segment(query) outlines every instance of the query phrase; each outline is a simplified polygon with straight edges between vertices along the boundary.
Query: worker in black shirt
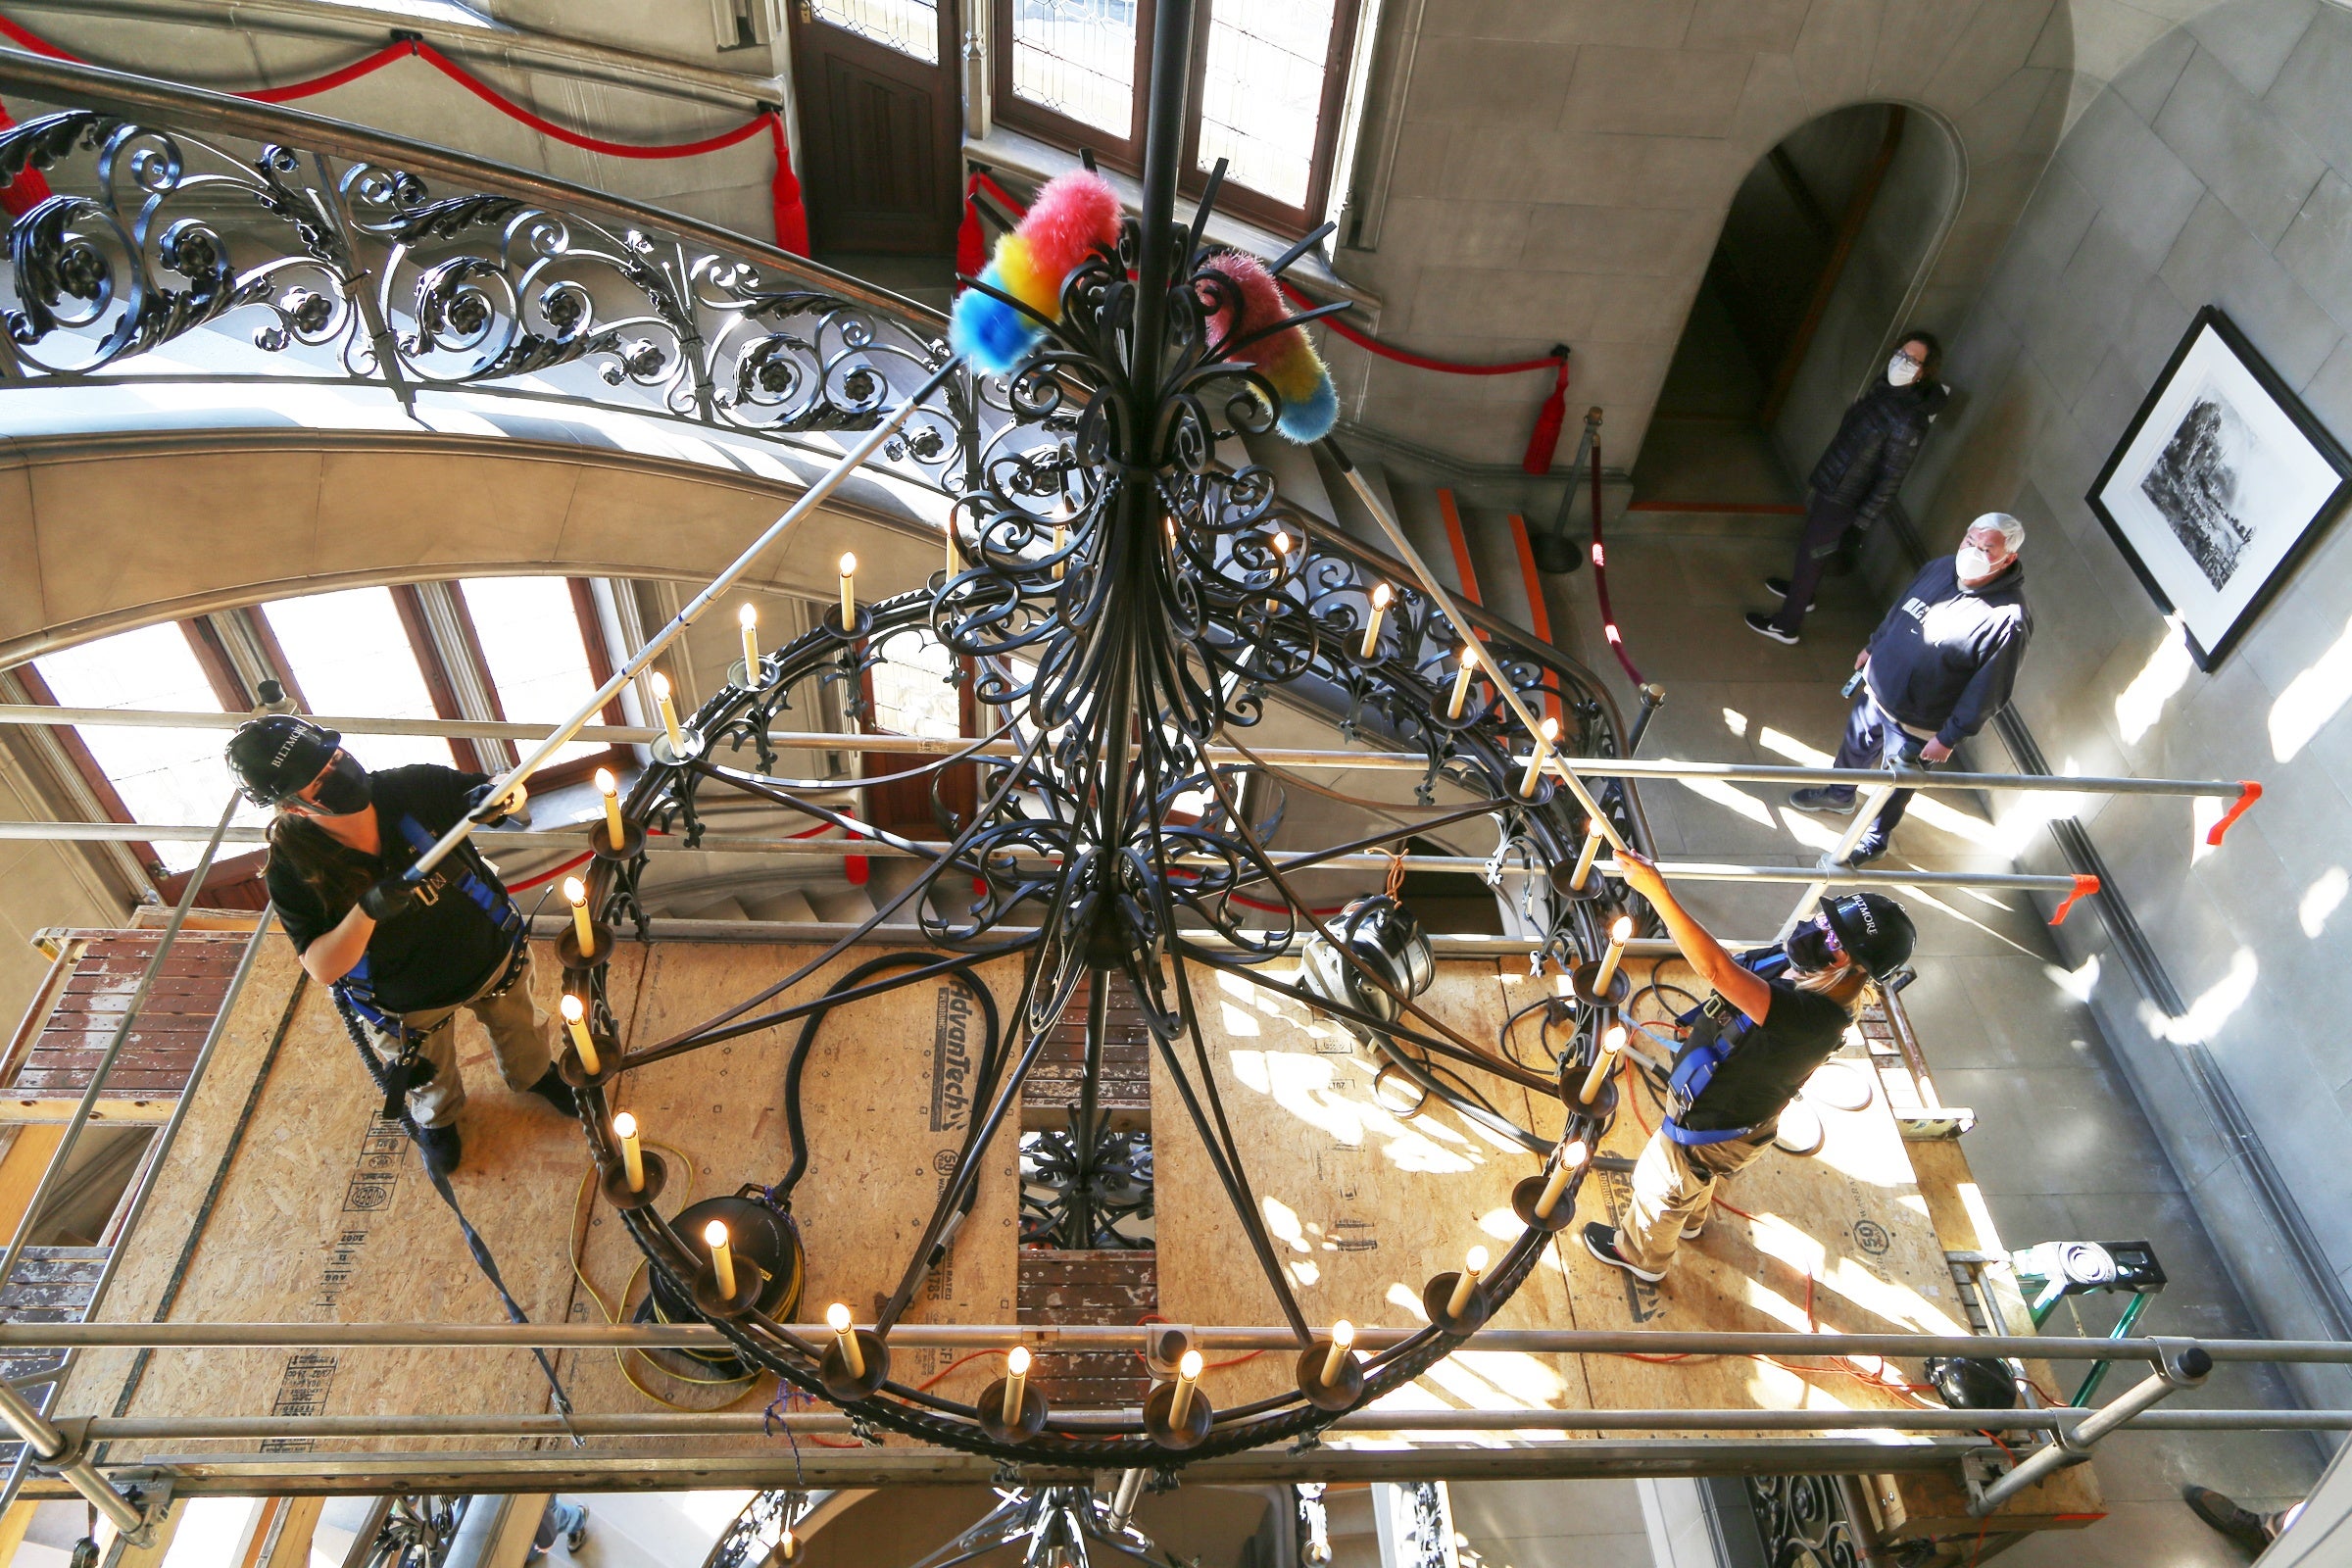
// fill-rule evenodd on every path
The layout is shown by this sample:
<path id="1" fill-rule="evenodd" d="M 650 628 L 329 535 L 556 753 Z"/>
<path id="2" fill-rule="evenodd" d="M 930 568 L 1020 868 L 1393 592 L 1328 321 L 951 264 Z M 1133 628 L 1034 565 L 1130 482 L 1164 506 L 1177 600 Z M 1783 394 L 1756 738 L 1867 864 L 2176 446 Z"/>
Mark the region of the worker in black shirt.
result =
<path id="1" fill-rule="evenodd" d="M 1875 768 L 1894 761 L 1930 767 L 1946 760 L 1961 742 L 1977 733 L 2007 704 L 2033 629 L 2020 556 L 2026 527 L 2008 514 L 1988 513 L 1972 521 L 1956 554 L 1930 562 L 1907 586 L 1855 662 L 1862 680 L 1835 764 L 1841 768 Z M 1914 792 L 1894 791 L 1846 858 L 1847 864 L 1862 865 L 1885 853 Z M 1853 785 L 1829 785 L 1793 791 L 1788 801 L 1800 809 L 1842 814 L 1854 810 L 1857 791 Z"/>
<path id="2" fill-rule="evenodd" d="M 538 1095 L 566 1115 L 577 1113 L 572 1094 L 551 1065 L 547 1020 L 531 997 L 532 966 L 521 918 L 498 876 L 467 842 L 414 884 L 404 874 L 446 830 L 470 813 L 491 821 L 521 809 L 521 787 L 496 811 L 482 811 L 490 782 L 482 775 L 427 763 L 369 773 L 341 747 L 338 732 L 292 715 L 270 715 L 241 725 L 228 744 L 227 761 L 249 799 L 278 810 L 269 829 L 268 886 L 273 906 L 313 979 L 332 987 L 339 1006 L 359 1023 L 384 1069 L 389 1099 L 402 1094 L 427 1165 L 444 1175 L 458 1166 L 463 1149 L 455 1120 L 466 1097 L 456 1060 L 453 1020 L 461 1007 L 472 1011 L 488 1032 L 500 1071 L 510 1088 Z"/>
<path id="3" fill-rule="evenodd" d="M 1774 1139 L 1778 1117 L 1814 1072 L 1839 1049 L 1867 982 L 1901 967 L 1914 949 L 1915 928 L 1900 905 L 1881 895 L 1862 893 L 1830 898 L 1780 946 L 1732 955 L 1681 906 L 1652 863 L 1631 851 L 1618 852 L 1627 885 L 1656 907 L 1682 956 L 1713 990 L 1707 1004 L 1689 1017 L 1690 1033 L 1677 1054 L 1671 1080 L 1673 1108 L 1638 1158 L 1623 1225 L 1590 1223 L 1582 1236 L 1594 1258 L 1649 1283 L 1662 1279 L 1681 1241 L 1699 1235 L 1723 1181 L 1755 1159 Z"/>

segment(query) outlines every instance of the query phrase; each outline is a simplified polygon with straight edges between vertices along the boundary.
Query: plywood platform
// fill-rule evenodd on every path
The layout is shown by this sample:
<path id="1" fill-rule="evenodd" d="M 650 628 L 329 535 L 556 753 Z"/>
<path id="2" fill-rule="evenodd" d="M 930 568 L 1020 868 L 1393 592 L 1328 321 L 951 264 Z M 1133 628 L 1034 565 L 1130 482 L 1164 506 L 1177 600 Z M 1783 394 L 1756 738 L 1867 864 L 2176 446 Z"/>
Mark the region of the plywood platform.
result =
<path id="1" fill-rule="evenodd" d="M 388 1125 L 326 996 L 272 938 L 194 1102 L 104 1315 L 117 1320 L 497 1321 L 503 1314 L 403 1136 Z M 1519 1146 L 1440 1105 L 1402 1116 L 1382 1104 L 1370 1056 L 1297 1002 L 1229 976 L 1194 973 L 1212 1067 L 1259 1202 L 1308 1317 L 1417 1327 L 1422 1285 L 1480 1242 L 1499 1253 L 1518 1233 L 1507 1195 L 1538 1161 Z M 1957 1195 L 1967 1170 L 1955 1145 L 1936 1149 L 1926 1189 L 1881 1090 L 1859 1110 L 1820 1109 L 1829 1137 L 1818 1157 L 1770 1153 L 1729 1185 L 1728 1200 L 1659 1287 L 1637 1286 L 1587 1257 L 1570 1231 L 1495 1321 L 1503 1327 L 1966 1332 L 1943 1250 L 1997 1247 Z M 957 988 L 930 981 L 837 1012 L 824 1025 L 804 1085 L 813 1162 L 793 1202 L 811 1261 L 803 1317 L 839 1298 L 865 1315 L 891 1291 L 966 1127 L 980 1034 Z M 470 1096 L 457 1192 L 533 1320 L 581 1322 L 631 1314 L 646 1294 L 638 1254 L 608 1206 L 584 1190 L 585 1149 L 578 1127 L 499 1082 L 479 1026 L 462 1018 L 458 1046 Z M 511 1412 L 548 1409 L 547 1384 L 523 1352 L 255 1350 L 86 1356 L 64 1398 L 68 1414 Z M 1919 1368 L 1820 1357 L 1650 1360 L 1467 1351 L 1391 1399 L 1408 1408 L 1887 1408 L 1916 1406 Z M 772 1181 L 784 1170 L 783 1071 L 798 1024 L 679 1056 L 628 1076 L 618 1097 L 702 1196 Z M 1156 1125 L 1158 1315 L 1175 1322 L 1274 1324 L 1280 1315 L 1161 1062 L 1152 1061 L 1148 1106 L 1122 1105 Z M 641 1045 L 690 1025 L 792 970 L 814 951 L 760 944 L 625 946 L 614 956 L 609 994 L 626 1036 Z M 992 1149 L 977 1209 L 910 1315 L 917 1320 L 1010 1324 L 1020 1310 L 1016 1117 Z M 710 1409 L 772 1397 L 769 1380 L 731 1384 L 601 1354 L 565 1357 L 560 1371 L 579 1410 Z M 1542 992 L 1515 962 L 1445 962 L 1428 1004 L 1480 1043 Z M 1289 1384 L 1288 1356 L 1270 1353 L 1217 1368 L 1205 1387 L 1218 1404 L 1234 1405 Z M 949 1372 L 947 1352 L 909 1350 L 896 1375 L 967 1399 L 997 1372 L 987 1357 Z M 1510 1119 L 1551 1131 L 1558 1105 L 1467 1068 L 1463 1080 Z M 1638 1089 L 1602 1152 L 1637 1155 L 1658 1111 Z M 2043 1513 L 2095 1511 L 2086 1470 L 2061 1477 Z M 1597 1172 L 1583 1211 L 1612 1217 L 1623 1201 L 1623 1178 Z M 785 995 L 809 999 L 869 954 L 852 952 Z M 1006 1007 L 1018 984 L 1009 959 L 981 973 Z M 537 996 L 550 1005 L 559 971 L 542 953 Z M 1875 1082 L 1856 1038 L 1852 1072 Z"/>

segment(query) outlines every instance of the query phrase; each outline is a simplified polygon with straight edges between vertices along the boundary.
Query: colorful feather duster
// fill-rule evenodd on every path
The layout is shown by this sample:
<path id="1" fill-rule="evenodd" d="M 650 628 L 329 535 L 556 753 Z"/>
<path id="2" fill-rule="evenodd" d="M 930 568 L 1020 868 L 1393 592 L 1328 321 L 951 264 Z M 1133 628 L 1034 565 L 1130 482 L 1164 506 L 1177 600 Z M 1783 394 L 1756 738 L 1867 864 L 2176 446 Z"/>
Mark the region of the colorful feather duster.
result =
<path id="1" fill-rule="evenodd" d="M 1038 313 L 1030 316 L 976 288 L 966 289 L 956 301 L 951 320 L 951 345 L 989 373 L 1007 374 L 1033 352 L 1046 332 L 1044 321 L 1059 320 L 1061 288 L 1066 278 L 1097 245 L 1115 245 L 1121 217 L 1119 199 L 1106 181 L 1094 172 L 1079 171 L 1057 176 L 1046 184 L 1016 229 L 999 238 L 993 260 L 979 279 Z"/>
<path id="2" fill-rule="evenodd" d="M 1254 367 L 1273 386 L 1280 399 L 1278 429 L 1294 443 L 1308 444 L 1330 433 L 1339 410 L 1333 380 L 1303 327 L 1291 326 L 1240 347 L 1232 359 Z M 1248 336 L 1285 318 L 1288 311 L 1274 278 L 1257 257 L 1230 250 L 1208 259 L 1206 266 L 1230 278 L 1241 298 L 1238 312 L 1228 303 L 1218 310 L 1210 321 L 1211 347 Z"/>

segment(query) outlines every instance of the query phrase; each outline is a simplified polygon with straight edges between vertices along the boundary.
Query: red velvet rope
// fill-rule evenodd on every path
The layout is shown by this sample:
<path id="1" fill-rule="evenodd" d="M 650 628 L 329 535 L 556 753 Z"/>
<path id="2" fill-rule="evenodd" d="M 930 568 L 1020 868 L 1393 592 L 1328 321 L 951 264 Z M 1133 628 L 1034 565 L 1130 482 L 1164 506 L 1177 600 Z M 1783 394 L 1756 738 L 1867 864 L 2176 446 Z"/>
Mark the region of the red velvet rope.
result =
<path id="1" fill-rule="evenodd" d="M 1556 369 L 1560 388 L 1564 393 L 1568 355 L 1564 352 L 1551 353 L 1536 359 L 1488 365 L 1479 365 L 1436 359 L 1391 345 L 1349 326 L 1341 317 L 1324 317 L 1320 322 L 1346 340 L 1378 356 L 1412 367 L 1450 374 L 1481 376 L 1520 373 L 1543 369 Z M 1309 309 L 1313 302 L 1285 280 L 1277 280 L 1284 293 L 1297 306 Z"/>
<path id="2" fill-rule="evenodd" d="M 344 68 L 301 82 L 234 94 L 252 101 L 273 104 L 292 102 L 348 84 L 412 55 L 420 59 L 493 108 L 547 136 L 579 149 L 620 158 L 654 160 L 698 156 L 735 146 L 764 131 L 771 137 L 777 171 L 771 183 L 771 204 L 777 243 L 783 249 L 806 256 L 809 247 L 806 212 L 784 139 L 781 117 L 775 110 L 763 110 L 736 127 L 695 141 L 649 145 L 618 142 L 570 130 L 513 101 L 421 39 L 401 39 Z M 0 197 L 0 205 L 20 215 L 51 194 L 39 172 L 27 170 Z M 74 63 L 86 63 L 2 17 L 0 34 L 31 52 Z M 15 123 L 0 110 L 0 130 Z"/>

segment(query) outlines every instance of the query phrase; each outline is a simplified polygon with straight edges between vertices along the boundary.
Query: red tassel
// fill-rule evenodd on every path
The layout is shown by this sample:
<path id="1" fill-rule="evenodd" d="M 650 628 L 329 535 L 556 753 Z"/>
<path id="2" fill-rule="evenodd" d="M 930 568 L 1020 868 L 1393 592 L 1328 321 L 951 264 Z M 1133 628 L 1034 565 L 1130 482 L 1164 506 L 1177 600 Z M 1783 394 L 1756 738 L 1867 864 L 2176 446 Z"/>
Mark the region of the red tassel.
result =
<path id="1" fill-rule="evenodd" d="M 11 184 L 0 190 L 0 206 L 13 216 L 22 217 L 53 194 L 43 174 L 37 170 L 28 167 L 19 173 Z M 12 128 L 18 123 L 0 107 L 0 131 Z"/>
<path id="2" fill-rule="evenodd" d="M 973 173 L 967 180 L 965 200 L 956 238 L 956 265 L 957 276 L 977 276 L 987 265 L 988 255 L 986 232 L 973 198 L 983 176 Z"/>
<path id="3" fill-rule="evenodd" d="M 773 216 L 777 245 L 783 250 L 804 257 L 809 254 L 810 244 L 808 220 L 800 185 L 794 172 L 785 139 L 781 115 L 771 111 L 768 116 L 770 136 L 775 158 L 775 172 L 771 185 Z"/>
<path id="4" fill-rule="evenodd" d="M 1562 346 L 1555 350 L 1557 365 L 1554 387 L 1541 407 L 1523 461 L 1523 471 L 1532 475 L 1546 474 L 1551 468 L 1564 424 L 1566 392 L 1569 378 L 1568 350 Z"/>

